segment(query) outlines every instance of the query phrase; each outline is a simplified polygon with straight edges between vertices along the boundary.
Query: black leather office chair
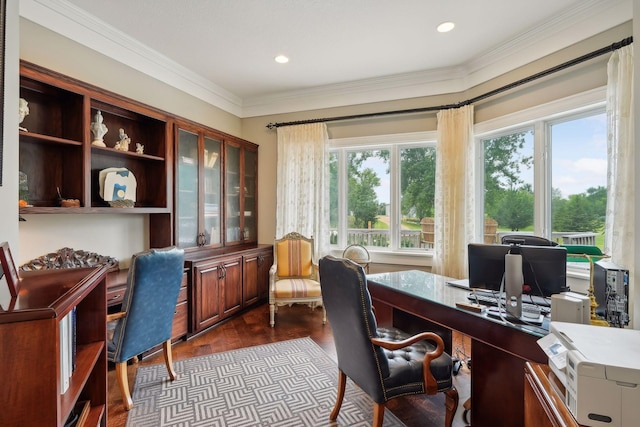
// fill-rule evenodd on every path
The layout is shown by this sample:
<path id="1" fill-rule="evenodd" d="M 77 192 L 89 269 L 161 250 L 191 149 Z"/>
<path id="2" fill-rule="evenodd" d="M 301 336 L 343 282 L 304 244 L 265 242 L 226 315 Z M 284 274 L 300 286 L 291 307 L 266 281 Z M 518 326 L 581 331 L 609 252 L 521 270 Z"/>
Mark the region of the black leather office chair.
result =
<path id="1" fill-rule="evenodd" d="M 501 244 L 519 243 L 524 245 L 533 246 L 556 246 L 559 244 L 557 242 L 547 239 L 543 237 L 531 235 L 514 234 L 512 235 L 506 235 L 501 238 Z"/>
<path id="2" fill-rule="evenodd" d="M 374 314 L 363 267 L 349 260 L 326 256 L 319 261 L 320 281 L 323 299 L 332 328 L 338 360 L 339 377 L 337 399 L 330 417 L 330 421 L 336 421 L 342 404 L 348 377 L 374 400 L 373 427 L 382 427 L 386 402 L 402 395 L 446 393 L 446 425 L 451 427 L 458 404 L 458 393 L 452 382 L 452 359 L 444 350 L 443 340 L 436 333 L 426 332 L 411 336 L 397 329 L 378 328 Z"/>

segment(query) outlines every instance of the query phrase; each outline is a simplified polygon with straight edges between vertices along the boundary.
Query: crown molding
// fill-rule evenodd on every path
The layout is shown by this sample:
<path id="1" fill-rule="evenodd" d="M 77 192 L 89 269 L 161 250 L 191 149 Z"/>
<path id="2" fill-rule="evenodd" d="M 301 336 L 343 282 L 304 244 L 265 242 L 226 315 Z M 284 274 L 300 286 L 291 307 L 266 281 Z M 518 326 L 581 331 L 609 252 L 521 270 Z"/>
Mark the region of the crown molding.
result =
<path id="1" fill-rule="evenodd" d="M 242 99 L 136 40 L 65 0 L 20 0 L 20 16 L 111 58 L 128 66 L 232 114 L 242 117 Z"/>
<path id="2" fill-rule="evenodd" d="M 241 118 L 396 100 L 460 92 L 630 20 L 632 16 L 632 0 L 586 0 L 534 28 L 528 29 L 513 39 L 459 66 L 314 87 L 243 99 L 208 80 L 64 0 L 20 0 L 20 16 L 103 54 L 132 68 Z"/>

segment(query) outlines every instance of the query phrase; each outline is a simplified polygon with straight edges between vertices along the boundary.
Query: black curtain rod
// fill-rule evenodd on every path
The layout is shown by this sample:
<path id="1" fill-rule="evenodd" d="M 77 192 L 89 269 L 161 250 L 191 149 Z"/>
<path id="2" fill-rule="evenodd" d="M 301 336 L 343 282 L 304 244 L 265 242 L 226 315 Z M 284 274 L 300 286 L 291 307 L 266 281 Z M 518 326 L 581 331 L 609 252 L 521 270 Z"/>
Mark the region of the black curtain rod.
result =
<path id="1" fill-rule="evenodd" d="M 322 118 L 286 122 L 270 123 L 265 126 L 269 129 L 273 129 L 284 126 L 316 123 L 357 119 L 393 115 L 417 113 L 443 110 L 462 107 L 485 99 L 557 72 L 621 48 L 630 44 L 633 42 L 633 38 L 629 37 L 622 40 L 561 64 L 498 88 L 465 101 L 453 104 L 392 111 L 369 113 Z"/>

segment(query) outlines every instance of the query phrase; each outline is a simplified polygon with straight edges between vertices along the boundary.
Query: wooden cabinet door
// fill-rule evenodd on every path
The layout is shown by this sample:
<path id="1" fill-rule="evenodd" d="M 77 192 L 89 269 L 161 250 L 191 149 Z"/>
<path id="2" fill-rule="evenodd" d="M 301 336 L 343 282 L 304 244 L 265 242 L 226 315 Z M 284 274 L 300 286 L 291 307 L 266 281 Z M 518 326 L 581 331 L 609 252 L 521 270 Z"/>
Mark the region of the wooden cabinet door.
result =
<path id="1" fill-rule="evenodd" d="M 243 285 L 243 295 L 244 305 L 248 306 L 257 302 L 259 298 L 259 290 L 258 286 L 259 276 L 259 254 L 254 253 L 243 256 L 243 266 L 244 270 Z"/>
<path id="2" fill-rule="evenodd" d="M 208 264 L 196 265 L 194 268 L 194 305 L 195 311 L 194 330 L 198 331 L 212 325 L 222 319 L 221 302 L 221 296 L 223 276 L 223 265 L 220 263 L 206 263 Z"/>
<path id="3" fill-rule="evenodd" d="M 239 257 L 231 260 L 226 260 L 223 264 L 223 277 L 222 312 L 222 317 L 224 318 L 229 316 L 240 310 L 242 307 L 242 258 Z"/>
<path id="4" fill-rule="evenodd" d="M 268 295 L 269 277 L 269 270 L 273 263 L 273 257 L 272 248 L 265 250 L 260 250 L 246 254 L 243 258 L 244 262 L 243 293 L 244 305 L 245 307 L 258 302 L 263 299 L 266 299 Z"/>

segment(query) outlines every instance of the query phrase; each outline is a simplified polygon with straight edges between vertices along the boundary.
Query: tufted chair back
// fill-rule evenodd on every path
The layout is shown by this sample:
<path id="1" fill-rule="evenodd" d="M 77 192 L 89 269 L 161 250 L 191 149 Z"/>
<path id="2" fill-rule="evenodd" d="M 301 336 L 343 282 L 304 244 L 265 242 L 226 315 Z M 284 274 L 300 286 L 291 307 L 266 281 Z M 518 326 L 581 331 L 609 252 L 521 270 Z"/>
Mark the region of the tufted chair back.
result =
<path id="1" fill-rule="evenodd" d="M 121 311 L 127 315 L 117 320 L 113 336 L 108 348 L 108 356 L 110 361 L 117 363 L 126 361 L 170 339 L 175 308 L 182 280 L 184 265 L 184 250 L 173 247 L 162 249 L 152 249 L 132 256 L 127 279 L 127 287 Z"/>

